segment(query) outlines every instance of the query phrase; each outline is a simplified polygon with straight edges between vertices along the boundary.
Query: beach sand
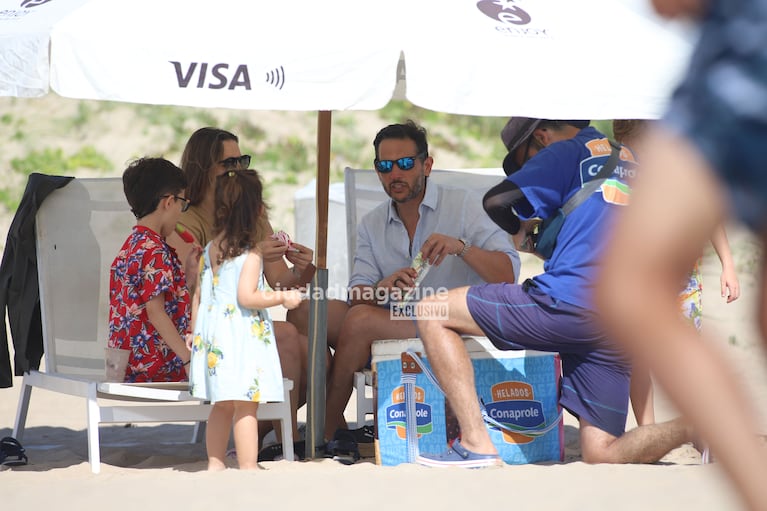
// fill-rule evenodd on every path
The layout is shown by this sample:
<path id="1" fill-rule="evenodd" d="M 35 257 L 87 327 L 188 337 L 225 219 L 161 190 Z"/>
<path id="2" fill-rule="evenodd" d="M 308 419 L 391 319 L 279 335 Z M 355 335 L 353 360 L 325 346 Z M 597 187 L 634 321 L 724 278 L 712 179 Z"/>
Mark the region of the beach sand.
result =
<path id="1" fill-rule="evenodd" d="M 296 462 L 264 462 L 262 472 L 225 471 L 207 474 L 204 444 L 190 444 L 193 424 L 159 424 L 101 427 L 102 474 L 92 475 L 87 460 L 84 400 L 36 389 L 32 395 L 24 441 L 30 464 L 0 471 L 0 494 L 3 509 L 128 510 L 171 506 L 192 509 L 387 509 L 414 508 L 439 509 L 474 509 L 685 510 L 693 511 L 740 509 L 740 503 L 717 464 L 701 465 L 699 454 L 690 444 L 671 451 L 660 463 L 649 465 L 587 465 L 581 461 L 576 420 L 565 414 L 566 461 L 562 462 L 507 466 L 497 470 L 431 469 L 407 464 L 394 467 L 379 467 L 369 458 L 348 467 L 330 459 Z M 704 328 L 717 333 L 723 354 L 737 366 L 739 375 L 763 417 L 767 416 L 767 368 L 755 325 L 756 265 L 761 248 L 742 228 L 735 226 L 728 230 L 743 290 L 741 300 L 726 305 L 718 293 L 718 260 L 709 250 L 704 261 Z M 21 379 L 17 377 L 11 389 L 0 389 L 0 436 L 11 435 Z M 659 421 L 676 417 L 676 412 L 662 393 L 658 393 L 656 411 Z M 525 258 L 525 274 L 535 273 L 540 266 Z M 354 395 L 346 411 L 349 422 L 354 422 Z M 630 414 L 628 429 L 636 425 Z M 300 411 L 299 422 L 305 418 L 305 410 Z"/>

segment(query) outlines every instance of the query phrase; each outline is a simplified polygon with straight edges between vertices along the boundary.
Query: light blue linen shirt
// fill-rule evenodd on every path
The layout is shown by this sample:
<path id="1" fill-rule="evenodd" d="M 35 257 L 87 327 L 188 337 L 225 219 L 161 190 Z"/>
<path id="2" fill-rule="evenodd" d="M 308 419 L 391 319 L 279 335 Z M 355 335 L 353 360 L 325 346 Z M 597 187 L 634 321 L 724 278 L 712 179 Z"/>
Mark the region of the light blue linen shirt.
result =
<path id="1" fill-rule="evenodd" d="M 419 207 L 419 218 L 411 248 L 407 231 L 396 210 L 392 200 L 385 201 L 363 217 L 358 226 L 357 243 L 349 286 L 366 285 L 371 286 L 400 269 L 409 266 L 425 241 L 433 233 L 440 233 L 451 237 L 468 239 L 474 246 L 487 250 L 506 253 L 512 263 L 516 281 L 520 267 L 520 258 L 508 234 L 490 219 L 482 207 L 482 197 L 477 191 L 441 186 L 427 181 L 425 196 Z M 422 291 L 436 291 L 440 288 L 453 288 L 484 283 L 480 276 L 461 258 L 448 255 L 439 266 L 432 267 L 420 285 Z"/>

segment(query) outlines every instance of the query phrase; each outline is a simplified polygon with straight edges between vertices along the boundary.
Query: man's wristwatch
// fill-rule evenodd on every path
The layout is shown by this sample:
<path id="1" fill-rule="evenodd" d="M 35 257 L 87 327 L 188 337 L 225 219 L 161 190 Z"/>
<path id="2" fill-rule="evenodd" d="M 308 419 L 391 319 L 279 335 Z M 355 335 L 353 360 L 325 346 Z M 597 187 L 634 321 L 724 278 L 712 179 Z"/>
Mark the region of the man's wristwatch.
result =
<path id="1" fill-rule="evenodd" d="M 463 244 L 464 245 L 462 250 L 457 254 L 456 255 L 462 259 L 471 247 L 472 245 L 470 241 L 466 239 L 462 238 L 458 238 Z"/>

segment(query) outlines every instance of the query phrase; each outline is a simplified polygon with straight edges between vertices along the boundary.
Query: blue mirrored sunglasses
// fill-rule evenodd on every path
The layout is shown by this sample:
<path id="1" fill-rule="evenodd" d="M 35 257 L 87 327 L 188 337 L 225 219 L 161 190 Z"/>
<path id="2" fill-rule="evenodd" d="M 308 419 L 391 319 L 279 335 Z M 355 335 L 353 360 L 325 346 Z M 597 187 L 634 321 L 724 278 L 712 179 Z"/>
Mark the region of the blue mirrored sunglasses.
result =
<path id="1" fill-rule="evenodd" d="M 401 169 L 406 171 L 410 170 L 414 167 L 416 159 L 424 158 L 425 153 L 421 153 L 412 157 L 403 157 L 396 160 L 374 160 L 374 165 L 377 171 L 381 173 L 388 173 L 392 171 L 395 163 Z"/>

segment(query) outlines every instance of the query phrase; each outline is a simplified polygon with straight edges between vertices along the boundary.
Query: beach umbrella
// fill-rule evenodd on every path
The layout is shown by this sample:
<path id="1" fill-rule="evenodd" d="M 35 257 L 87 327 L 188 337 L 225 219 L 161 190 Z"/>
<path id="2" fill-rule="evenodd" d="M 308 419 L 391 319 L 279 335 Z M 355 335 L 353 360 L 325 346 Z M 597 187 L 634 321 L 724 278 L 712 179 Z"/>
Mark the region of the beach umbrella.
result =
<path id="1" fill-rule="evenodd" d="M 681 74 L 691 49 L 692 35 L 681 26 L 660 21 L 642 0 L 458 0 L 452 2 L 388 0 L 384 3 L 365 0 L 131 0 L 0 0 L 0 95 L 33 96 L 45 94 L 50 88 L 64 97 L 152 104 L 259 110 L 291 110 L 318 111 L 316 287 L 326 289 L 327 218 L 332 110 L 378 110 L 398 94 L 421 107 L 450 113 L 499 116 L 521 115 L 554 118 L 654 118 L 664 110 L 670 88 Z M 319 300 L 311 315 L 310 350 L 313 360 L 310 378 L 307 451 L 310 456 L 322 438 L 324 398 L 325 309 Z"/>

